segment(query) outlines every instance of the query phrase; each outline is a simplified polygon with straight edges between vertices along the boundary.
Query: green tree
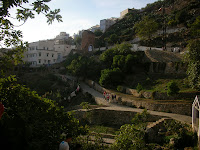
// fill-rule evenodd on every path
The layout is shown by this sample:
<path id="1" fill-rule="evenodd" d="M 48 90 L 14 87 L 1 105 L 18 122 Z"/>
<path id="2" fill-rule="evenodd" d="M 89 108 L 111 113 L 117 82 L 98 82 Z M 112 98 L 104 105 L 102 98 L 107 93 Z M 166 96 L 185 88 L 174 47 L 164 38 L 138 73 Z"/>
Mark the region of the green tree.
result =
<path id="1" fill-rule="evenodd" d="M 86 56 L 79 56 L 78 58 L 73 60 L 69 66 L 67 68 L 72 74 L 73 75 L 79 77 L 83 76 L 87 70 L 88 66 L 89 60 Z"/>
<path id="2" fill-rule="evenodd" d="M 136 65 L 137 59 L 137 57 L 131 54 L 129 54 L 126 56 L 124 68 L 125 72 L 130 73 L 132 72 L 132 68 L 135 63 Z"/>
<path id="3" fill-rule="evenodd" d="M 1 19 L 0 26 L 1 31 L 0 38 L 1 45 L 3 41 L 3 43 L 4 45 L 9 47 L 11 46 L 24 45 L 20 42 L 23 42 L 19 39 L 22 38 L 22 32 L 19 30 L 14 30 L 15 26 L 10 20 L 10 18 L 16 18 L 20 23 L 21 21 L 23 25 L 28 19 L 33 19 L 35 16 L 35 14 L 43 14 L 46 16 L 48 25 L 49 24 L 53 24 L 52 23 L 55 19 L 59 22 L 63 21 L 61 15 L 59 15 L 60 9 L 51 10 L 47 4 L 47 3 L 51 1 L 52 0 L 38 0 L 31 2 L 28 0 L 14 0 L 16 1 L 10 0 L 4 0 L 3 2 L 2 0 L 2 5 L 0 8 L 0 21 Z M 10 11 L 11 8 L 18 8 L 16 9 L 17 11 L 16 16 L 11 16 Z M 23 3 L 24 4 L 30 4 L 29 7 L 24 7 Z"/>
<path id="4" fill-rule="evenodd" d="M 78 36 L 78 37 L 75 38 L 75 41 L 74 41 L 76 45 L 81 45 L 82 39 L 82 38 Z"/>
<path id="5" fill-rule="evenodd" d="M 193 24 L 190 25 L 191 28 L 190 29 L 191 34 L 196 37 L 200 37 L 200 16 L 198 16 Z"/>
<path id="6" fill-rule="evenodd" d="M 64 112 L 63 108 L 58 107 L 52 100 L 46 99 L 41 97 L 36 93 L 25 87 L 19 84 L 17 84 L 15 76 L 8 76 L 10 77 L 0 79 L 0 94 L 1 100 L 4 105 L 6 109 L 0 121 L 0 137 L 1 141 L 8 146 L 8 149 L 39 149 L 37 150 L 44 149 L 56 149 L 58 146 L 58 141 L 61 140 L 60 136 L 62 132 L 69 132 L 75 136 L 76 136 L 83 131 L 80 127 L 78 121 L 69 114 Z"/>
<path id="7" fill-rule="evenodd" d="M 133 119 L 132 120 L 132 124 L 127 124 L 120 127 L 119 134 L 115 137 L 116 140 L 111 149 L 116 150 L 121 150 L 119 149 L 128 150 L 140 150 L 140 149 L 144 150 L 148 149 L 148 146 L 146 145 L 145 136 L 145 131 L 147 124 L 147 120 L 149 116 L 149 115 L 145 109 L 142 113 L 137 113 Z"/>
<path id="8" fill-rule="evenodd" d="M 13 66 L 18 64 L 21 60 L 23 51 L 26 49 L 26 43 L 23 43 L 20 38 L 22 37 L 22 32 L 18 30 L 15 30 L 15 26 L 10 20 L 10 18 L 16 18 L 20 22 L 25 23 L 29 18 L 32 19 L 34 18 L 35 14 L 44 14 L 47 18 L 47 23 L 50 24 L 55 20 L 62 21 L 59 13 L 60 9 L 52 10 L 46 4 L 51 0 L 36 0 L 31 2 L 28 0 L 5 0 L 1 1 L 0 14 L 0 27 L 1 31 L 0 38 L 0 44 L 9 47 L 16 47 L 6 53 L 2 53 L 0 61 L 0 100 L 6 108 L 2 117 L 0 120 L 0 140 L 2 145 L 4 143 L 7 149 L 19 149 L 23 150 L 28 149 L 57 149 L 58 145 L 58 141 L 61 141 L 60 136 L 63 131 L 72 133 L 74 136 L 78 135 L 83 128 L 81 128 L 77 120 L 67 113 L 64 112 L 63 108 L 58 107 L 52 100 L 46 99 L 41 97 L 35 92 L 17 83 L 16 77 L 11 75 L 9 71 Z M 10 16 L 10 8 L 18 8 L 16 16 Z M 25 8 L 23 4 L 30 4 L 29 8 Z"/>
<path id="9" fill-rule="evenodd" d="M 131 46 L 132 48 L 131 44 L 125 43 L 120 43 L 122 44 L 117 44 L 113 47 L 110 49 L 109 49 L 100 55 L 100 59 L 106 66 L 110 68 L 113 62 L 113 57 L 116 55 L 122 55 L 127 56 L 127 55 L 132 53 L 131 50 Z"/>
<path id="10" fill-rule="evenodd" d="M 122 55 L 116 55 L 113 57 L 113 61 L 112 66 L 114 68 L 121 68 L 119 69 L 123 70 L 125 62 L 125 59 L 126 57 Z"/>
<path id="11" fill-rule="evenodd" d="M 112 87 L 112 86 L 116 86 L 120 84 L 121 84 L 122 80 L 122 76 L 123 78 L 121 70 L 119 68 L 115 68 L 113 69 L 105 69 L 101 71 L 101 76 L 99 82 L 101 86 Z"/>
<path id="12" fill-rule="evenodd" d="M 99 37 L 100 36 L 104 33 L 99 29 L 97 29 L 97 31 L 96 29 L 94 33 L 95 35 L 95 36 Z"/>
<path id="13" fill-rule="evenodd" d="M 143 17 L 141 21 L 135 24 L 134 26 L 136 33 L 140 38 L 146 40 L 150 40 L 150 42 L 153 35 L 158 29 L 158 23 L 156 23 L 156 21 L 148 16 L 144 16 L 146 17 Z"/>
<path id="14" fill-rule="evenodd" d="M 115 34 L 111 34 L 110 36 L 104 39 L 108 44 L 112 45 L 117 43 L 118 41 L 118 36 Z"/>
<path id="15" fill-rule="evenodd" d="M 186 53 L 185 57 L 185 61 L 188 62 L 188 68 L 187 70 L 188 80 L 191 87 L 194 88 L 200 89 L 200 41 L 198 38 L 197 40 L 193 40 L 189 41 L 188 46 L 187 44 L 188 53 Z"/>
<path id="16" fill-rule="evenodd" d="M 167 90 L 168 88 L 167 93 L 168 97 L 169 96 L 173 95 L 178 94 L 180 90 L 176 83 L 177 82 L 172 81 L 167 84 Z"/>
<path id="17" fill-rule="evenodd" d="M 96 78 L 100 77 L 101 65 L 99 62 L 95 61 L 93 57 L 89 58 L 91 57 L 81 56 L 75 57 L 73 54 L 72 57 L 74 56 L 74 59 L 70 61 L 72 62 L 66 67 L 69 72 L 70 73 L 75 76 L 80 77 L 87 77 L 91 79 L 98 79 Z"/>

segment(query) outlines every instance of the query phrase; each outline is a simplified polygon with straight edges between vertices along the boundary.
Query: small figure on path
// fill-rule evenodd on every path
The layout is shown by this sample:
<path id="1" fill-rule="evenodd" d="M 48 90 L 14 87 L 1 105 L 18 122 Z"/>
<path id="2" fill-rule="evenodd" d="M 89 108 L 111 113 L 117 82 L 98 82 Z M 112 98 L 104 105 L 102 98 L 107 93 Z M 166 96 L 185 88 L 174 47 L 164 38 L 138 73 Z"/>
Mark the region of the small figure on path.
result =
<path id="1" fill-rule="evenodd" d="M 69 144 L 72 140 L 72 135 L 71 134 L 67 134 L 63 133 L 62 135 L 64 140 L 60 143 L 59 148 L 59 150 L 69 150 Z"/>
<path id="2" fill-rule="evenodd" d="M 105 90 L 103 93 L 104 99 L 106 99 L 106 94 L 107 94 Z"/>

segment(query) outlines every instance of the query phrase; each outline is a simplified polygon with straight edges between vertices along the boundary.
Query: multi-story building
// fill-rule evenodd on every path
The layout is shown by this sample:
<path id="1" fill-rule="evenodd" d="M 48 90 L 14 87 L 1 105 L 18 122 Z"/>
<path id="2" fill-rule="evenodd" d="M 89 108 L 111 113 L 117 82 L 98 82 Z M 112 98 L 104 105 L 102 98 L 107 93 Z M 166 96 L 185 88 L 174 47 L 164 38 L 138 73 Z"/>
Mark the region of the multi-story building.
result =
<path id="1" fill-rule="evenodd" d="M 104 32 L 111 26 L 116 23 L 117 18 L 109 18 L 111 19 L 106 19 L 100 20 L 100 28 L 102 32 Z"/>
<path id="2" fill-rule="evenodd" d="M 93 26 L 88 30 L 94 33 L 95 31 L 100 29 L 100 25 L 95 25 L 97 26 Z"/>
<path id="3" fill-rule="evenodd" d="M 68 43 L 69 34 L 64 33 L 66 32 L 61 32 L 60 35 L 56 36 L 56 38 L 54 39 L 40 41 L 29 43 L 29 46 L 27 50 L 24 54 L 24 56 L 23 60 L 27 63 L 29 63 L 31 67 L 35 67 L 43 65 L 49 65 L 63 61 L 65 56 L 67 56 L 70 52 L 72 48 Z"/>

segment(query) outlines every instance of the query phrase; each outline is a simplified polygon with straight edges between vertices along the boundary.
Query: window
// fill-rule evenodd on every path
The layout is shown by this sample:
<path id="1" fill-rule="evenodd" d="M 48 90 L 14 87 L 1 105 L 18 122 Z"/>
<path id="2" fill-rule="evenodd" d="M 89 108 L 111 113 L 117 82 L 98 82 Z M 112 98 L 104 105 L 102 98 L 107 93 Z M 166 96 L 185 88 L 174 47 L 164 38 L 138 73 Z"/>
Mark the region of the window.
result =
<path id="1" fill-rule="evenodd" d="M 54 54 L 52 54 L 52 57 L 54 57 Z"/>
<path id="2" fill-rule="evenodd" d="M 39 52 L 39 56 L 41 56 L 41 52 Z"/>
<path id="3" fill-rule="evenodd" d="M 46 60 L 44 60 L 44 63 L 46 63 Z"/>
<path id="4" fill-rule="evenodd" d="M 41 63 L 41 59 L 38 60 L 39 64 Z"/>
<path id="5" fill-rule="evenodd" d="M 48 64 L 50 64 L 51 60 L 48 60 Z"/>
<path id="6" fill-rule="evenodd" d="M 47 58 L 49 55 L 49 53 L 47 53 Z"/>

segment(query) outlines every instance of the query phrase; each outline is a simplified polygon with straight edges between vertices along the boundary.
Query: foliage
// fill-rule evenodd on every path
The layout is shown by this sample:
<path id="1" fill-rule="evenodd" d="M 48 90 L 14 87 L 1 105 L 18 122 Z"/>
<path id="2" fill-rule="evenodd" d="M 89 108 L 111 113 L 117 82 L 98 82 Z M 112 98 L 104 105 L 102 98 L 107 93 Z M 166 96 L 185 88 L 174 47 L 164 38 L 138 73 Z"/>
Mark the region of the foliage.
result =
<path id="1" fill-rule="evenodd" d="M 180 23 L 178 24 L 186 22 L 187 18 L 188 20 L 188 15 L 186 10 L 184 9 L 176 13 L 176 14 L 175 18 L 176 22 Z"/>
<path id="2" fill-rule="evenodd" d="M 2 41 L 5 46 L 9 47 L 14 45 L 15 46 L 20 45 L 18 44 L 23 45 L 21 40 L 19 39 L 22 38 L 22 32 L 19 30 L 14 30 L 15 26 L 10 20 L 10 18 L 16 18 L 19 22 L 23 22 L 22 25 L 26 22 L 29 18 L 32 19 L 35 17 L 35 14 L 43 14 L 46 16 L 48 25 L 49 24 L 53 24 L 52 23 L 55 19 L 59 22 L 62 22 L 62 18 L 60 14 L 59 16 L 60 9 L 51 10 L 47 4 L 45 4 L 49 2 L 52 0 L 39 0 L 31 2 L 28 0 L 22 0 L 24 1 L 18 0 L 12 1 L 8 0 L 4 0 L 3 2 L 2 0 L 2 6 L 0 9 L 0 21 L 1 19 L 0 26 L 1 30 L 0 41 L 2 44 Z M 11 8 L 16 8 L 14 7 L 18 8 L 17 11 L 16 16 L 11 16 L 10 11 Z M 30 4 L 29 7 L 24 7 L 23 4 Z"/>
<path id="3" fill-rule="evenodd" d="M 178 94 L 180 90 L 176 83 L 177 82 L 172 81 L 168 83 L 167 87 L 168 91 L 167 89 L 167 95 L 169 96 L 173 95 Z"/>
<path id="4" fill-rule="evenodd" d="M 104 39 L 107 43 L 111 45 L 116 44 L 118 40 L 118 36 L 115 34 L 111 34 L 113 35 L 109 35 L 111 36 Z"/>
<path id="5" fill-rule="evenodd" d="M 58 141 L 61 140 L 60 135 L 63 131 L 72 133 L 76 137 L 80 132 L 84 131 L 82 127 L 80 127 L 78 121 L 70 115 L 64 112 L 63 108 L 60 108 L 51 100 L 43 98 L 37 95 L 37 93 L 23 86 L 16 83 L 16 78 L 13 76 L 8 76 L 10 77 L 0 79 L 0 94 L 1 100 L 6 108 L 7 108 L 0 122 L 0 132 L 1 132 L 0 136 L 9 147 L 10 145 L 10 149 L 56 149 L 58 145 Z"/>
<path id="6" fill-rule="evenodd" d="M 83 137 L 84 136 L 80 136 L 73 140 L 73 145 L 80 144 L 82 145 L 82 148 L 80 149 L 85 150 L 104 150 L 108 149 L 108 146 L 107 145 L 103 145 L 103 140 L 101 135 L 99 134 L 95 134 L 95 135 L 91 133 L 87 134 L 87 135 Z M 73 150 L 76 150 L 74 149 L 73 148 L 72 146 L 72 149 Z"/>
<path id="7" fill-rule="evenodd" d="M 141 126 L 145 126 L 143 127 L 147 126 L 148 119 L 150 115 L 145 108 L 142 113 L 137 113 L 134 117 L 131 122 L 132 122 L 132 124 L 136 125 L 137 127 L 137 125 Z"/>
<path id="8" fill-rule="evenodd" d="M 139 82 L 136 88 L 136 89 L 138 93 L 143 90 L 143 88 L 141 84 Z"/>
<path id="9" fill-rule="evenodd" d="M 140 38 L 148 40 L 152 40 L 151 39 L 153 35 L 157 30 L 158 29 L 158 25 L 155 21 L 155 20 L 147 16 L 145 16 L 141 21 L 136 23 L 134 26 L 134 27 L 136 31 L 136 33 Z"/>
<path id="10" fill-rule="evenodd" d="M 118 85 L 117 87 L 117 91 L 122 92 L 122 94 L 125 90 L 123 86 Z"/>
<path id="11" fill-rule="evenodd" d="M 195 22 L 190 25 L 190 31 L 192 35 L 196 37 L 200 37 L 200 16 L 198 16 L 195 21 Z"/>
<path id="12" fill-rule="evenodd" d="M 174 120 L 173 120 L 169 122 L 165 122 L 165 127 L 167 130 L 165 134 L 165 143 L 169 143 L 170 139 L 174 138 L 173 139 L 174 141 L 174 145 L 169 145 L 169 148 L 172 149 L 181 149 L 187 147 L 193 147 L 197 145 L 197 137 L 196 133 L 194 133 L 188 125 L 184 124 L 181 123 Z"/>
<path id="13" fill-rule="evenodd" d="M 95 61 L 95 59 L 91 57 L 83 56 L 77 56 L 79 57 L 74 57 L 74 58 L 71 62 L 66 68 L 67 68 L 68 72 L 75 76 L 80 77 L 85 77 L 96 80 L 100 75 L 101 68 L 101 64 L 99 62 Z"/>
<path id="14" fill-rule="evenodd" d="M 194 88 L 200 89 L 200 50 L 199 52 L 200 46 L 200 40 L 196 39 L 198 40 L 193 40 L 189 41 L 188 46 L 187 44 L 188 53 L 186 53 L 185 58 L 185 60 L 189 63 L 188 66 L 187 72 L 188 76 L 188 80 L 191 87 Z"/>
<path id="15" fill-rule="evenodd" d="M 26 44 L 21 43 L 23 44 L 20 45 L 15 47 L 17 48 L 10 50 L 6 52 L 6 49 L 0 49 L 0 54 L 2 54 L 0 59 L 0 77 L 6 74 L 10 71 L 14 69 L 14 65 L 15 66 L 20 63 L 22 63 L 22 57 L 23 57 L 22 55 L 26 48 Z"/>
<path id="16" fill-rule="evenodd" d="M 97 31 L 96 29 L 94 33 L 96 37 L 98 37 L 102 35 L 104 33 L 99 29 L 97 29 Z"/>
<path id="17" fill-rule="evenodd" d="M 116 55 L 113 57 L 113 61 L 112 66 L 114 68 L 120 68 L 122 70 L 124 66 L 125 62 L 125 56 L 121 55 Z"/>
<path id="18" fill-rule="evenodd" d="M 90 109 L 91 107 L 90 108 L 90 103 L 86 102 L 83 102 L 79 105 L 83 107 L 83 109 Z"/>
<path id="19" fill-rule="evenodd" d="M 131 46 L 132 48 L 131 44 L 125 43 L 121 43 L 123 44 L 117 44 L 113 47 L 110 49 L 109 49 L 100 55 L 100 60 L 105 64 L 107 65 L 105 66 L 111 67 L 111 66 L 113 62 L 113 57 L 115 57 L 115 55 L 120 55 L 127 56 L 127 55 L 132 53 L 131 50 Z"/>
<path id="20" fill-rule="evenodd" d="M 76 37 L 74 41 L 75 43 L 75 45 L 81 45 L 82 39 L 82 38 L 78 36 L 79 37 Z"/>
<path id="21" fill-rule="evenodd" d="M 119 85 L 122 81 L 122 73 L 120 69 L 119 68 L 115 68 L 113 69 L 105 69 L 101 71 L 101 76 L 99 82 L 101 86 L 103 86 L 110 87 Z"/>
<path id="22" fill-rule="evenodd" d="M 119 133 L 116 138 L 116 142 L 113 145 L 111 149 L 116 150 L 125 149 L 123 150 L 143 149 L 147 149 L 146 143 L 145 140 L 145 132 L 146 126 L 147 124 L 145 123 L 148 117 L 148 114 L 146 110 L 144 110 L 141 114 L 139 113 L 133 118 L 132 123 L 134 124 L 127 124 L 120 127 Z"/>

